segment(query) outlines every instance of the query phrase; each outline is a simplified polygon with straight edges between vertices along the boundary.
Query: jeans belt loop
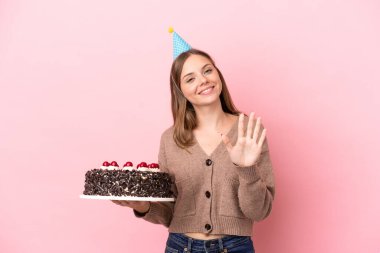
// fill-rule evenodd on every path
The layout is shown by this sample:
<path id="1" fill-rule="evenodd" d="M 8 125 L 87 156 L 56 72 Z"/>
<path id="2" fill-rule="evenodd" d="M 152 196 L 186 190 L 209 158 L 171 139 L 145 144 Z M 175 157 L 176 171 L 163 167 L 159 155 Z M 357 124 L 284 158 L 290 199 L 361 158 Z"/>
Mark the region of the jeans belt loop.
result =
<path id="1" fill-rule="evenodd" d="M 222 238 L 219 238 L 218 241 L 219 247 L 219 251 L 223 253 L 223 252 L 227 252 L 227 249 L 224 249 L 223 244 Z"/>
<path id="2" fill-rule="evenodd" d="M 187 252 L 191 252 L 192 238 L 190 238 L 189 237 L 188 242 L 187 248 L 184 249 L 186 253 Z"/>

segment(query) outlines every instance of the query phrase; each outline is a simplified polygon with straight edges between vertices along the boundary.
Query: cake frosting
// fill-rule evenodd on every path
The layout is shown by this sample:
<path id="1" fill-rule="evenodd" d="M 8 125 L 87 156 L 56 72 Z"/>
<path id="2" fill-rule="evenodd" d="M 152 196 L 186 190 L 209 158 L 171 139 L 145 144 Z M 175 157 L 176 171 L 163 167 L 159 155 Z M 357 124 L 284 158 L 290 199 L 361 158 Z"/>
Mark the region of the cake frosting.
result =
<path id="1" fill-rule="evenodd" d="M 116 196 L 152 197 L 159 198 L 169 198 L 173 197 L 173 193 L 171 190 L 172 182 L 168 173 L 160 171 L 158 163 L 145 164 L 147 163 L 142 162 L 135 168 L 131 162 L 127 162 L 121 169 L 117 163 L 114 160 L 112 163 L 104 162 L 100 168 L 97 168 L 87 171 L 85 175 L 85 189 L 83 193 L 85 195 Z"/>

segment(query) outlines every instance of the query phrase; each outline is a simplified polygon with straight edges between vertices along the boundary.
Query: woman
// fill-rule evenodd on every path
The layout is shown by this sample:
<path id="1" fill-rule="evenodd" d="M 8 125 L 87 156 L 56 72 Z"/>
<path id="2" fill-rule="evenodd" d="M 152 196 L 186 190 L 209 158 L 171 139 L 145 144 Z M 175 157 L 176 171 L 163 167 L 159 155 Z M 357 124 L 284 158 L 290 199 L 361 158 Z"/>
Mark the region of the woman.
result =
<path id="1" fill-rule="evenodd" d="M 262 126 L 260 117 L 255 120 L 253 112 L 247 117 L 235 109 L 222 74 L 208 54 L 196 49 L 191 49 L 177 56 L 172 65 L 170 82 L 172 109 L 174 124 L 162 134 L 158 159 L 161 170 L 169 173 L 175 182 L 173 189 L 177 199 L 175 203 L 159 202 L 147 202 L 113 201 L 117 204 L 133 208 L 135 215 L 155 224 L 162 224 L 170 229 L 165 252 L 254 252 L 254 247 L 251 239 L 253 222 L 266 218 L 270 213 L 274 196 L 274 181 L 265 130 Z"/>

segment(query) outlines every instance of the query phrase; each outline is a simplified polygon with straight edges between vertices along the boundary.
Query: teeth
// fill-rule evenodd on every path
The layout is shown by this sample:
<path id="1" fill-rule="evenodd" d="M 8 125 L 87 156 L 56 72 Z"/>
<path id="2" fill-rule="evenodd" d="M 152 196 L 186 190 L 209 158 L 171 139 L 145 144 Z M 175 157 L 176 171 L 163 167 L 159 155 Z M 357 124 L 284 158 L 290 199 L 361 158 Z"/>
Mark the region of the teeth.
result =
<path id="1" fill-rule="evenodd" d="M 213 88 L 214 87 L 211 87 L 201 92 L 201 94 L 202 94 L 206 92 L 207 92 Z"/>

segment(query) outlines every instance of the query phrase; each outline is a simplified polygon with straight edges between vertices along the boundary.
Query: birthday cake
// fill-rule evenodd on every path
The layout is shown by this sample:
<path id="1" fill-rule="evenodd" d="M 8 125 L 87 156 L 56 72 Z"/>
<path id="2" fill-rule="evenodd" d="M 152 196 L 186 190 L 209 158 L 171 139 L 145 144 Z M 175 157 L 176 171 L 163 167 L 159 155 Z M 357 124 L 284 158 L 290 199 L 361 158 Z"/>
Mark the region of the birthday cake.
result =
<path id="1" fill-rule="evenodd" d="M 173 193 L 171 189 L 172 183 L 171 179 L 168 173 L 160 171 L 158 163 L 153 163 L 149 164 L 142 162 L 135 167 L 134 167 L 132 162 L 128 162 L 124 164 L 123 168 L 120 168 L 116 161 L 110 163 L 106 161 L 100 168 L 97 168 L 87 171 L 85 175 L 84 195 L 113 196 L 149 197 L 160 198 L 173 198 Z"/>

